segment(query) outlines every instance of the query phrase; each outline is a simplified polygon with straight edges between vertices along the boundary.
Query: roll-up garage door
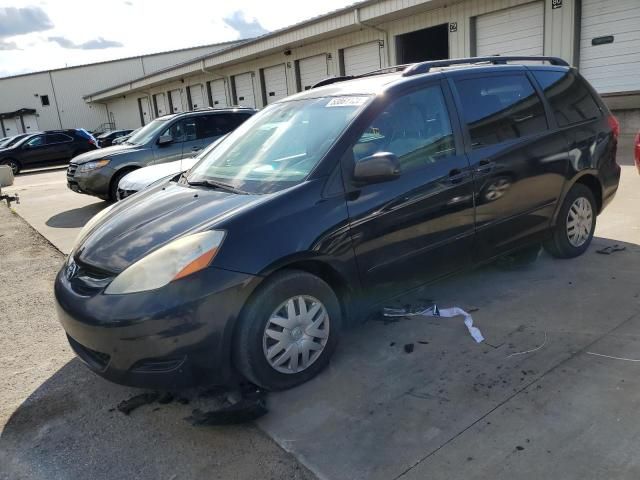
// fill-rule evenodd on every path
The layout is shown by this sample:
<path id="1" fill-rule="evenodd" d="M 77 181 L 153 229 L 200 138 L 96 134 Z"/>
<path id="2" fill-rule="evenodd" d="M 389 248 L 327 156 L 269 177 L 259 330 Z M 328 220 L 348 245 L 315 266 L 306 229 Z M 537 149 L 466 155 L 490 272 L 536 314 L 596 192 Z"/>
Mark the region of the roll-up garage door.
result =
<path id="1" fill-rule="evenodd" d="M 600 93 L 609 93 L 640 90 L 640 2 L 636 0 L 582 0 L 582 11 L 579 67 L 581 72 Z"/>
<path id="2" fill-rule="evenodd" d="M 30 114 L 26 114 L 24 115 L 23 116 L 23 120 L 25 128 L 25 133 L 35 132 L 39 131 L 38 130 L 37 118 L 36 115 Z"/>
<path id="3" fill-rule="evenodd" d="M 225 85 L 225 81 L 223 79 L 219 79 L 208 82 L 211 99 L 211 103 L 214 108 L 219 108 L 224 107 L 228 105 Z"/>
<path id="4" fill-rule="evenodd" d="M 318 55 L 299 60 L 298 63 L 299 87 L 301 91 L 308 90 L 316 83 L 327 78 L 328 76 L 328 66 L 326 53 L 321 55 Z"/>
<path id="5" fill-rule="evenodd" d="M 285 65 L 281 64 L 263 69 L 264 86 L 263 84 L 265 104 L 269 104 L 287 96 L 288 91 L 287 88 L 286 72 Z"/>
<path id="6" fill-rule="evenodd" d="M 480 56 L 497 55 L 543 55 L 544 15 L 544 3 L 540 1 L 478 16 L 475 21 L 476 31 L 476 55 Z"/>
<path id="7" fill-rule="evenodd" d="M 160 93 L 153 95 L 154 105 L 154 109 L 157 117 L 165 115 L 168 113 L 168 108 L 166 102 L 165 93 Z"/>
<path id="8" fill-rule="evenodd" d="M 172 108 L 172 113 L 178 113 L 184 111 L 184 106 L 183 108 L 181 89 L 174 89 L 169 92 L 170 99 L 170 103 Z"/>
<path id="9" fill-rule="evenodd" d="M 138 101 L 140 113 L 140 117 L 142 125 L 146 125 L 148 123 L 152 120 L 150 106 L 148 97 L 139 97 Z"/>
<path id="10" fill-rule="evenodd" d="M 191 102 L 190 107 L 193 110 L 205 107 L 204 97 L 201 83 L 196 85 L 188 86 L 189 89 L 190 99 Z"/>
<path id="11" fill-rule="evenodd" d="M 380 44 L 377 41 L 343 49 L 344 71 L 345 75 L 357 75 L 367 73 L 381 68 Z"/>
<path id="12" fill-rule="evenodd" d="M 243 74 L 234 76 L 233 79 L 235 90 L 235 103 L 240 106 L 255 107 L 255 101 L 253 81 L 253 75 L 250 73 Z"/>

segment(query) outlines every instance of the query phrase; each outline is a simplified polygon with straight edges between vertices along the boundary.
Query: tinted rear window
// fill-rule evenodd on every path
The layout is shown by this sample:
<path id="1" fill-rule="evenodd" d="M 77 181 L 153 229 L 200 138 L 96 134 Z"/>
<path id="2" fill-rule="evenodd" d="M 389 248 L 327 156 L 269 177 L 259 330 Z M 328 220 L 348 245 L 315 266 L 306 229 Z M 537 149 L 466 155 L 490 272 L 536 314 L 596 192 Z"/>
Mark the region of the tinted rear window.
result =
<path id="1" fill-rule="evenodd" d="M 544 131 L 548 128 L 543 105 L 527 77 L 523 75 L 507 75 L 457 80 L 455 82 L 461 100 L 464 118 L 468 126 L 472 144 L 474 148 L 495 144 Z"/>
<path id="2" fill-rule="evenodd" d="M 572 72 L 548 71 L 533 71 L 534 76 L 539 83 L 552 108 L 556 120 L 561 127 L 600 117 L 601 111 L 584 82 Z"/>
<path id="3" fill-rule="evenodd" d="M 73 138 L 69 137 L 68 135 L 62 134 L 47 134 L 46 139 L 46 143 L 49 144 L 62 143 L 69 142 L 73 141 Z"/>

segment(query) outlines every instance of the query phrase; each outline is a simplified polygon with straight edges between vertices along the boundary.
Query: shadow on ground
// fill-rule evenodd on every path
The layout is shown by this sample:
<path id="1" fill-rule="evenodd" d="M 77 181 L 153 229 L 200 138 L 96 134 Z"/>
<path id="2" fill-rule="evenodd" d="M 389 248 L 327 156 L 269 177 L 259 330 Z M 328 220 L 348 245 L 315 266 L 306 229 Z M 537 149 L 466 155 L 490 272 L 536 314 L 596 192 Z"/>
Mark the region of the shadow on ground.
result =
<path id="1" fill-rule="evenodd" d="M 107 202 L 100 202 L 87 205 L 83 207 L 73 209 L 62 212 L 52 216 L 46 221 L 46 225 L 53 228 L 76 228 L 83 227 L 87 222 L 90 219 L 100 211 L 110 204 Z"/>
<path id="2" fill-rule="evenodd" d="M 194 427 L 183 419 L 192 413 L 194 400 L 189 406 L 177 403 L 144 405 L 127 416 L 115 409 L 118 403 L 141 391 L 111 384 L 93 374 L 78 360 L 74 358 L 44 383 L 12 414 L 0 436 L 0 478 L 66 479 L 109 479 L 120 478 L 153 479 L 230 478 L 311 478 L 308 473 L 271 441 L 256 441 L 256 435 L 263 436 L 253 425 L 222 427 Z"/>

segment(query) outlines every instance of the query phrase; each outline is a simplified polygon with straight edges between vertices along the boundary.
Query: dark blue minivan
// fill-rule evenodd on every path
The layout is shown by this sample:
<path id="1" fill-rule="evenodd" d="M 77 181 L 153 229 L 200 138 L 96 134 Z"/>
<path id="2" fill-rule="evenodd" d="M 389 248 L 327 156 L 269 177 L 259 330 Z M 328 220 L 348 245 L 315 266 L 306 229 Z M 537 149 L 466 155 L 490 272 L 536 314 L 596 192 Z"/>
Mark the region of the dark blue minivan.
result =
<path id="1" fill-rule="evenodd" d="M 583 254 L 592 240 L 597 216 L 616 193 L 621 170 L 616 161 L 618 123 L 590 85 L 561 59 L 545 57 L 489 57 L 419 63 L 353 77 L 331 78 L 311 89 L 270 105 L 241 125 L 189 171 L 105 209 L 87 224 L 54 283 L 59 317 L 75 352 L 95 372 L 116 383 L 170 389 L 204 383 L 225 384 L 240 376 L 267 389 L 287 389 L 308 380 L 326 366 L 337 345 L 341 330 L 401 293 L 494 258 L 541 242 L 554 257 L 567 258 Z"/>

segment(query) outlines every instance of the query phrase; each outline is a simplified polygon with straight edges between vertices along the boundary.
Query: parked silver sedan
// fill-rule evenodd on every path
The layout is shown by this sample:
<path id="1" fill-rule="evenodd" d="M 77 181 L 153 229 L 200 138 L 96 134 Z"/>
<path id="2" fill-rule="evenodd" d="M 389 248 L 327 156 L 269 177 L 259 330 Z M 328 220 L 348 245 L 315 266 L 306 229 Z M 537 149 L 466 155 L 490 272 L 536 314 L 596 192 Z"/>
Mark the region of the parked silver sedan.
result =
<path id="1" fill-rule="evenodd" d="M 197 156 L 172 162 L 153 165 L 137 169 L 126 175 L 119 181 L 117 192 L 117 200 L 119 201 L 140 191 L 158 182 L 167 180 L 177 175 L 190 169 L 202 158 L 214 149 L 227 135 L 218 139 L 202 150 Z"/>

